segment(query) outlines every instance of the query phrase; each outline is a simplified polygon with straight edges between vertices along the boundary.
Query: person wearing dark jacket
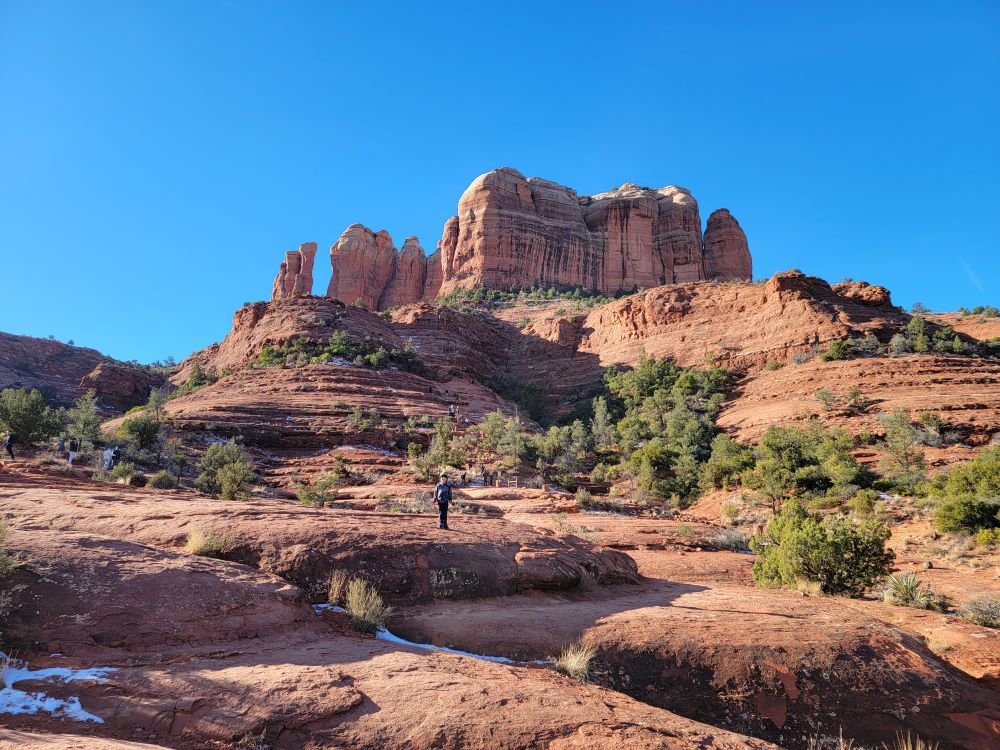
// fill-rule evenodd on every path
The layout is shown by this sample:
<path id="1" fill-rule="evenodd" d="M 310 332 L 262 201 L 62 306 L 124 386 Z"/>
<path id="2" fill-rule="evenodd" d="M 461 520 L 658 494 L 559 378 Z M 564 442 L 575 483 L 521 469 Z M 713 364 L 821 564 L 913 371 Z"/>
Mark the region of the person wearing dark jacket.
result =
<path id="1" fill-rule="evenodd" d="M 71 438 L 69 442 L 68 459 L 68 464 L 71 468 L 73 466 L 76 455 L 79 450 L 79 441 L 75 438 Z"/>
<path id="2" fill-rule="evenodd" d="M 11 460 L 15 459 L 14 451 L 12 446 L 16 441 L 16 435 L 13 433 L 9 433 L 6 437 L 4 441 L 3 445 L 9 456 Z"/>
<path id="3" fill-rule="evenodd" d="M 441 474 L 439 483 L 436 486 L 434 492 L 434 500 L 437 504 L 439 513 L 439 528 L 447 530 L 448 526 L 447 522 L 448 506 L 452 498 L 452 489 L 447 474 Z"/>

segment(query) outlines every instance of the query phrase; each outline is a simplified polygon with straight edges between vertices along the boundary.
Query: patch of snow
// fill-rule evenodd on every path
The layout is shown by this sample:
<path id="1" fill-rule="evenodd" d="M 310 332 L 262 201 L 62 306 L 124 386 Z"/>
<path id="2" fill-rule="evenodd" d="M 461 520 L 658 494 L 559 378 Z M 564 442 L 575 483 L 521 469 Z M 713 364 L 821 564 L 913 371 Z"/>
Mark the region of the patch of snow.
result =
<path id="1" fill-rule="evenodd" d="M 3 687 L 0 691 L 0 714 L 31 715 L 39 713 L 46 713 L 79 721 L 90 721 L 103 724 L 103 719 L 82 709 L 79 698 L 72 696 L 66 699 L 61 699 L 49 696 L 42 692 L 29 693 L 15 688 L 16 683 L 31 680 L 39 681 L 56 680 L 65 683 L 79 681 L 106 682 L 105 675 L 116 670 L 112 668 L 71 669 L 65 668 L 52 668 L 32 670 L 25 665 L 16 662 L 0 652 L 0 660 L 4 665 L 1 674 Z"/>
<path id="2" fill-rule="evenodd" d="M 506 657 L 482 655 L 441 646 L 412 642 L 395 635 L 383 627 L 379 627 L 376 632 L 375 637 L 380 640 L 400 645 L 427 650 L 438 651 L 451 654 L 495 663 L 510 664 L 520 664 L 545 665 L 553 662 L 547 660 L 534 660 L 525 662 L 512 660 Z M 323 611 L 346 612 L 345 608 L 329 604 L 317 604 L 312 607 L 318 613 Z"/>

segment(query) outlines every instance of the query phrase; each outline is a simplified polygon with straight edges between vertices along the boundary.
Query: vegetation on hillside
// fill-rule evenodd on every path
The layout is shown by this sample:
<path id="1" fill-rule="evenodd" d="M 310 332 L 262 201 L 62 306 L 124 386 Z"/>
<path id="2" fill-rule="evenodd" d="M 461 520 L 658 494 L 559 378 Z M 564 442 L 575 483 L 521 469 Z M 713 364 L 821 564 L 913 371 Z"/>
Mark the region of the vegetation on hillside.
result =
<path id="1" fill-rule="evenodd" d="M 392 366 L 428 377 L 430 373 L 419 358 L 412 342 L 407 340 L 402 348 L 387 348 L 382 344 L 367 338 L 360 341 L 353 341 L 345 331 L 336 331 L 325 341 L 314 341 L 300 336 L 281 346 L 264 346 L 254 364 L 260 367 L 279 366 L 296 367 L 311 364 L 324 364 L 336 359 L 344 360 L 359 366 L 377 370 Z"/>

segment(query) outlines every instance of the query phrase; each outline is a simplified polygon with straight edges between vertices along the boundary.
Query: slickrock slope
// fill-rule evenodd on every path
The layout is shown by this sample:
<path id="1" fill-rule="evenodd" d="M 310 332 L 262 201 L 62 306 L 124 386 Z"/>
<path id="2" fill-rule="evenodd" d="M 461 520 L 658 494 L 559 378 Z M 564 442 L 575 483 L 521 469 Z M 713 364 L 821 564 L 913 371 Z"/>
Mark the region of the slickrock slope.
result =
<path id="1" fill-rule="evenodd" d="M 828 423 L 848 427 L 855 435 L 863 430 L 881 432 L 877 414 L 897 408 L 908 408 L 914 415 L 922 411 L 935 412 L 943 419 L 946 431 L 956 431 L 964 443 L 983 446 L 1000 430 L 1000 362 L 967 357 L 911 354 L 906 356 L 867 358 L 832 362 L 810 361 L 800 365 L 791 364 L 774 371 L 761 371 L 739 382 L 733 398 L 726 403 L 718 420 L 719 426 L 741 441 L 757 441 L 770 425 L 796 423 L 815 413 Z M 870 408 L 851 412 L 841 408 L 826 413 L 815 396 L 818 390 L 825 389 L 842 396 L 856 387 L 870 403 Z"/>
<path id="2" fill-rule="evenodd" d="M 313 269 L 317 246 L 315 242 L 301 244 L 297 251 L 288 251 L 273 285 L 272 294 L 272 299 L 281 299 L 290 297 L 311 295 L 313 286 Z"/>
<path id="3" fill-rule="evenodd" d="M 341 616 L 317 617 L 306 604 L 303 591 L 273 577 L 230 562 L 203 559 L 118 538 L 50 527 L 41 532 L 35 520 L 18 520 L 10 542 L 24 564 L 17 574 L 19 599 L 33 606 L 17 606 L 10 622 L 32 667 L 112 667 L 102 681 L 19 683 L 18 688 L 43 691 L 56 698 L 73 697 L 105 723 L 69 723 L 46 715 L 5 716 L 0 745 L 27 738 L 26 747 L 132 747 L 123 740 L 185 750 L 227 750 L 254 737 L 276 750 L 313 750 L 342 747 L 388 750 L 419 747 L 593 750 L 612 744 L 627 750 L 775 748 L 771 744 L 694 722 L 605 689 L 576 683 L 545 669 L 489 663 L 466 657 L 424 651 L 354 634 Z M 72 520 L 72 503 L 79 503 L 79 519 L 98 524 L 121 509 L 145 505 L 146 511 L 132 516 L 146 534 L 161 523 L 159 504 L 131 494 L 116 501 L 83 486 L 69 490 L 65 481 L 59 490 L 20 484 L 0 497 L 7 511 L 30 495 L 47 494 L 43 505 L 54 508 L 67 490 L 72 497 L 58 526 Z M 285 505 L 285 522 L 303 512 L 299 532 L 315 517 L 306 509 Z M 254 524 L 281 534 L 281 524 L 264 514 Z M 418 540 L 428 555 L 444 555 L 427 539 Z M 106 530 L 133 537 L 129 527 L 110 523 Z M 377 559 L 380 565 L 393 559 L 388 547 Z M 201 500 L 202 507 L 226 508 L 224 503 Z M 409 520 L 396 516 L 391 521 L 408 525 Z M 64 733 L 78 734 L 77 744 Z"/>
<path id="4" fill-rule="evenodd" d="M 1000 340 L 1000 317 L 986 317 L 974 314 L 966 315 L 959 313 L 940 313 L 927 316 L 929 320 L 940 325 L 948 325 L 958 332 L 980 341 Z"/>
<path id="5" fill-rule="evenodd" d="M 89 390 L 95 390 L 101 406 L 115 410 L 125 410 L 146 401 L 150 389 L 165 382 L 164 378 L 143 368 L 116 361 L 92 349 L 78 347 L 52 340 L 0 333 L 0 390 L 7 388 L 39 389 L 53 405 L 68 406 L 80 395 Z"/>
<path id="6" fill-rule="evenodd" d="M 835 340 L 872 333 L 885 341 L 907 323 L 908 316 L 892 306 L 886 289 L 865 285 L 839 292 L 823 280 L 793 271 L 777 274 L 764 284 L 734 283 L 702 283 L 660 287 L 596 308 L 584 321 L 580 351 L 598 354 L 602 365 L 637 362 L 642 352 L 658 358 L 668 357 L 683 366 L 703 366 L 710 357 L 727 367 L 759 369 L 770 359 L 783 364 L 795 353 L 808 353 Z"/>
<path id="7" fill-rule="evenodd" d="M 836 736 L 841 726 L 845 735 L 874 747 L 892 740 L 895 731 L 908 729 L 954 748 L 989 750 L 1000 740 L 1000 695 L 941 663 L 918 639 L 834 599 L 807 599 L 793 593 L 749 588 L 653 581 L 625 590 L 606 590 L 569 602 L 523 597 L 476 603 L 446 602 L 409 609 L 400 628 L 403 636 L 480 652 L 503 653 L 511 629 L 521 634 L 515 648 L 522 659 L 548 653 L 578 639 L 599 649 L 592 669 L 598 683 L 687 716 L 795 747 L 804 747 L 806 736 Z"/>

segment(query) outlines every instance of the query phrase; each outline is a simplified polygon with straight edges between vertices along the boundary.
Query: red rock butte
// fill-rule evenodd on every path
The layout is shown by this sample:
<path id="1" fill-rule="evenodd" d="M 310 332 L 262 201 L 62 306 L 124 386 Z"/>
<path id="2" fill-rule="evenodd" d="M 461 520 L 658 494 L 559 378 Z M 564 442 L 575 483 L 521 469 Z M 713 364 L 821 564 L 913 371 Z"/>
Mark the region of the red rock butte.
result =
<path id="1" fill-rule="evenodd" d="M 652 189 L 628 183 L 606 193 L 582 197 L 570 188 L 539 178 L 527 178 L 515 169 L 504 167 L 477 177 L 459 198 L 457 214 L 446 221 L 436 252 L 427 256 L 416 237 L 408 237 L 399 251 L 386 230 L 375 231 L 353 223 L 331 247 L 332 278 L 326 295 L 350 304 L 360 303 L 374 311 L 434 298 L 459 289 L 481 287 L 499 289 L 543 287 L 578 288 L 605 294 L 703 280 L 751 280 L 752 262 L 745 233 L 727 209 L 718 209 L 709 216 L 704 232 L 697 202 L 687 189 L 675 186 Z M 272 300 L 311 294 L 314 243 L 306 243 L 298 251 L 288 252 L 274 283 Z"/>

